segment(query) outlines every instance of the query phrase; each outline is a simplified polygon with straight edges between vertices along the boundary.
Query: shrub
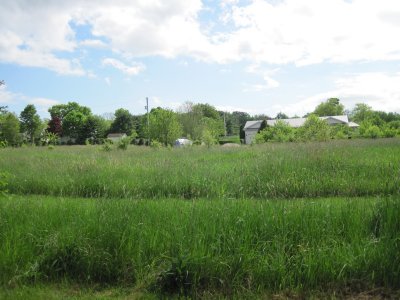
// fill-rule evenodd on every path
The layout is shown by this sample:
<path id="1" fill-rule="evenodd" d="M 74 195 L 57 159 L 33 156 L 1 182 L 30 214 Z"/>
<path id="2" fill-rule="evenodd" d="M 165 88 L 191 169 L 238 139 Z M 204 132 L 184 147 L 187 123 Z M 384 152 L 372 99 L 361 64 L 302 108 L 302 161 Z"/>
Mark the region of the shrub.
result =
<path id="1" fill-rule="evenodd" d="M 119 140 L 117 145 L 118 149 L 123 150 L 127 150 L 128 147 L 132 140 L 132 137 L 126 137 Z"/>
<path id="2" fill-rule="evenodd" d="M 374 139 L 379 137 L 383 134 L 382 133 L 379 127 L 375 125 L 372 125 L 367 128 L 366 129 L 363 135 L 365 137 L 370 138 L 374 138 Z"/>
<path id="3" fill-rule="evenodd" d="M 214 136 L 210 131 L 211 130 L 206 129 L 204 130 L 203 131 L 202 138 L 202 142 L 204 142 L 204 143 L 207 147 L 211 147 L 213 145 L 217 143 L 217 141 Z"/>
<path id="4" fill-rule="evenodd" d="M 157 140 L 152 140 L 150 143 L 150 147 L 156 149 L 162 148 L 162 143 Z"/>
<path id="5" fill-rule="evenodd" d="M 0 172 L 0 196 L 2 196 L 6 195 L 8 191 L 7 188 L 8 184 L 8 180 L 10 176 L 9 174 L 4 172 Z"/>
<path id="6" fill-rule="evenodd" d="M 0 141 L 0 150 L 2 148 L 6 148 L 8 145 L 7 141 Z"/>
<path id="7" fill-rule="evenodd" d="M 317 115 L 311 114 L 307 119 L 303 126 L 296 131 L 298 139 L 305 141 L 325 141 L 330 139 L 331 133 L 331 129 L 329 124 L 324 120 L 319 119 Z"/>
<path id="8" fill-rule="evenodd" d="M 102 150 L 108 152 L 112 150 L 112 144 L 113 144 L 111 140 L 107 139 L 106 140 L 105 138 L 104 143 L 102 147 Z"/>

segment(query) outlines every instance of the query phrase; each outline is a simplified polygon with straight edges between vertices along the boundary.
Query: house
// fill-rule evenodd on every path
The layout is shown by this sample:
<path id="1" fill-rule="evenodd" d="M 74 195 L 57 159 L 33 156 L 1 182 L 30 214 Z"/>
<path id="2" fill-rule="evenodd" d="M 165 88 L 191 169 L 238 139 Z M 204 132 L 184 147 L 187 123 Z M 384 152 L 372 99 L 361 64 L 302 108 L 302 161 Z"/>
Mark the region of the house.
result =
<path id="1" fill-rule="evenodd" d="M 118 142 L 122 139 L 128 136 L 124 133 L 111 133 L 107 135 L 107 139 L 111 140 L 114 143 Z"/>
<path id="2" fill-rule="evenodd" d="M 259 131 L 261 127 L 263 120 L 258 120 L 256 121 L 247 121 L 243 129 L 245 133 L 245 144 L 251 144 L 255 136 Z M 336 125 L 343 124 L 348 126 L 352 128 L 356 128 L 360 126 L 353 122 L 349 122 L 347 115 L 342 115 L 340 116 L 329 116 L 319 117 L 319 119 L 324 120 L 330 125 Z M 286 123 L 293 128 L 297 128 L 303 126 L 307 119 L 308 118 L 294 118 L 290 119 L 282 119 L 266 120 L 266 126 L 275 126 L 277 121 L 282 121 Z"/>

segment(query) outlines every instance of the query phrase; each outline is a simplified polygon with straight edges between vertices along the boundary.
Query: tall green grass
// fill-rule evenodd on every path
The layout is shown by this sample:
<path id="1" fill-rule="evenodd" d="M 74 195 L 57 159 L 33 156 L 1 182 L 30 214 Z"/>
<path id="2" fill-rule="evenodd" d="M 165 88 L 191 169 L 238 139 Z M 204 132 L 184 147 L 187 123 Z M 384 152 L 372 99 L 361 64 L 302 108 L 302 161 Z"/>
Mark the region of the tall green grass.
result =
<path id="1" fill-rule="evenodd" d="M 4 286 L 26 283 L 67 282 L 85 284 L 97 283 L 133 287 L 137 289 L 166 295 L 175 294 L 198 296 L 203 292 L 235 295 L 250 291 L 255 293 L 287 291 L 324 291 L 365 290 L 379 288 L 400 289 L 400 197 L 306 199 L 302 200 L 177 200 L 75 199 L 34 196 L 13 196 L 0 200 L 0 284 Z"/>
<path id="2" fill-rule="evenodd" d="M 132 147 L 125 151 L 105 152 L 95 146 L 57 147 L 51 151 L 45 148 L 0 149 L 0 169 L 12 175 L 8 187 L 10 193 L 23 194 L 37 194 L 61 196 L 125 198 L 237 198 L 273 198 L 389 195 L 400 194 L 400 139 L 382 139 L 377 140 L 334 141 L 323 143 L 300 143 L 270 144 L 251 147 L 206 149 L 202 147 L 196 147 L 185 149 L 150 149 L 142 147 Z"/>

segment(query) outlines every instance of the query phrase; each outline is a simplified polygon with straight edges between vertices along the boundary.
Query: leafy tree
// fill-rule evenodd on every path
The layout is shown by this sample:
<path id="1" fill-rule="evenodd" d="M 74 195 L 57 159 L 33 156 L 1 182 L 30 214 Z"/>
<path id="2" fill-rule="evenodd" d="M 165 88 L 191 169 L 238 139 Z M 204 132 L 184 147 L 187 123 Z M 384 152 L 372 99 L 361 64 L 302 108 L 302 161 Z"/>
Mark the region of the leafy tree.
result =
<path id="1" fill-rule="evenodd" d="M 150 126 L 148 129 L 146 125 L 148 124 L 144 125 L 145 130 L 149 135 L 152 140 L 156 140 L 160 142 L 165 145 L 173 145 L 174 141 L 180 136 L 182 132 L 182 128 L 179 122 L 177 113 L 173 112 L 174 111 L 168 109 L 156 108 L 151 111 L 149 116 L 150 122 Z"/>
<path id="2" fill-rule="evenodd" d="M 82 106 L 75 102 L 69 102 L 66 104 L 54 105 L 48 110 L 54 123 L 52 131 L 54 133 L 62 134 L 64 136 L 69 136 L 75 139 L 82 144 L 85 138 L 84 128 L 87 118 L 92 115 L 89 107 Z M 62 130 L 61 133 L 58 126 L 60 121 L 61 123 Z"/>
<path id="3" fill-rule="evenodd" d="M 201 123 L 202 133 L 202 137 L 204 132 L 204 131 L 208 131 L 213 137 L 214 139 L 218 141 L 218 138 L 225 133 L 224 125 L 223 120 L 219 119 L 215 119 L 207 117 L 202 117 L 200 125 Z"/>
<path id="4" fill-rule="evenodd" d="M 199 140 L 201 138 L 202 130 L 200 127 L 200 122 L 203 116 L 201 109 L 195 109 L 195 104 L 191 102 L 185 102 L 179 109 L 179 119 L 182 126 L 182 131 L 183 135 L 187 137 L 195 140 Z"/>
<path id="5" fill-rule="evenodd" d="M 202 132 L 202 137 L 201 139 L 204 144 L 209 148 L 213 145 L 217 143 L 217 141 L 213 134 L 212 133 L 209 129 L 204 129 L 203 134 Z"/>
<path id="6" fill-rule="evenodd" d="M 19 145 L 21 141 L 20 132 L 20 123 L 18 118 L 15 114 L 11 113 L 5 113 L 0 119 L 0 140 L 6 141 L 8 145 L 15 146 Z"/>
<path id="7" fill-rule="evenodd" d="M 205 117 L 217 120 L 220 119 L 220 115 L 219 113 L 214 106 L 207 104 L 202 104 L 201 103 L 193 105 L 193 111 L 194 111 L 201 114 L 202 117 Z"/>
<path id="8" fill-rule="evenodd" d="M 28 104 L 23 111 L 22 111 L 20 115 L 21 127 L 21 131 L 27 134 L 32 144 L 34 143 L 36 137 L 40 134 L 40 130 L 42 126 L 40 118 L 38 114 L 37 113 L 35 106 L 32 104 Z"/>
<path id="9" fill-rule="evenodd" d="M 275 118 L 276 119 L 289 119 L 289 117 L 285 114 L 281 112 L 279 112 Z"/>
<path id="10" fill-rule="evenodd" d="M 60 117 L 54 115 L 48 123 L 48 126 L 47 131 L 49 132 L 57 135 L 60 136 L 62 135 L 62 125 Z"/>
<path id="11" fill-rule="evenodd" d="M 106 120 L 100 116 L 93 115 L 89 115 L 86 119 L 82 128 L 80 132 L 79 141 L 77 142 L 81 143 L 87 140 L 92 144 L 99 144 L 106 135 L 106 134 L 109 129 L 109 125 L 107 121 L 108 120 Z"/>
<path id="12" fill-rule="evenodd" d="M 80 105 L 76 102 L 69 102 L 66 104 L 61 104 L 52 106 L 49 110 L 48 110 L 51 116 L 51 117 L 56 116 L 60 118 L 61 122 L 63 122 L 64 118 L 71 112 L 73 111 L 82 113 L 82 114 L 87 116 L 91 115 L 91 111 L 90 108 L 83 106 Z"/>
<path id="13" fill-rule="evenodd" d="M 371 107 L 366 104 L 362 103 L 357 103 L 355 106 L 355 107 L 351 112 L 350 116 L 353 121 L 360 124 L 362 122 L 365 120 L 372 118 L 373 114 L 373 111 Z"/>
<path id="14" fill-rule="evenodd" d="M 75 139 L 80 140 L 80 142 L 82 142 L 82 138 L 81 138 L 83 134 L 85 124 L 87 120 L 88 116 L 83 113 L 80 111 L 70 111 L 63 119 L 62 125 L 63 133 L 63 134 Z"/>
<path id="15" fill-rule="evenodd" d="M 121 108 L 115 111 L 115 118 L 111 125 L 110 130 L 110 132 L 117 133 L 126 133 L 128 136 L 135 132 L 135 126 L 134 119 L 133 115 L 130 114 L 128 110 Z"/>
<path id="16" fill-rule="evenodd" d="M 0 114 L 5 114 L 9 111 L 7 111 L 8 106 L 0 106 Z"/>
<path id="17" fill-rule="evenodd" d="M 311 114 L 307 119 L 304 124 L 304 125 L 300 127 L 297 131 L 298 138 L 305 141 L 325 141 L 329 139 L 331 135 L 331 129 L 327 122 L 324 120 L 319 119 L 317 115 Z"/>
<path id="18" fill-rule="evenodd" d="M 344 113 L 344 106 L 339 102 L 341 101 L 337 98 L 330 98 L 324 102 L 320 103 L 314 110 L 314 114 L 321 117 L 324 116 L 328 116 L 343 115 Z"/>

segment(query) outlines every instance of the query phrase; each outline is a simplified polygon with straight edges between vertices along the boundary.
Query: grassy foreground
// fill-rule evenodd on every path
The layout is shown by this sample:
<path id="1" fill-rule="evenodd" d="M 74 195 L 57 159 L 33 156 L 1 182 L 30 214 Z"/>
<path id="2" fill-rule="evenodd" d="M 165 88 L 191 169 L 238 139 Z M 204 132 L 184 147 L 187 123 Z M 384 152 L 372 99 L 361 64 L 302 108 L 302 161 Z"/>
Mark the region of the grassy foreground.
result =
<path id="1" fill-rule="evenodd" d="M 140 147 L 132 147 L 125 151 L 117 151 L 105 152 L 95 146 L 56 147 L 53 151 L 43 147 L 38 148 L 0 149 L 0 172 L 4 171 L 11 175 L 8 188 L 13 194 L 37 194 L 59 196 L 151 199 L 168 198 L 233 198 L 237 199 L 348 196 L 392 195 L 400 193 L 400 139 L 382 139 L 376 140 L 333 141 L 324 143 L 296 143 L 272 144 L 250 147 L 208 149 L 201 147 L 187 149 L 157 150 Z"/>
<path id="2" fill-rule="evenodd" d="M 22 285 L 63 283 L 85 285 L 115 286 L 130 289 L 136 293 L 142 292 L 158 295 L 187 295 L 191 296 L 220 295 L 270 294 L 291 291 L 298 293 L 313 291 L 327 293 L 374 290 L 378 288 L 393 290 L 400 289 L 400 197 L 303 199 L 291 200 L 175 200 L 79 199 L 36 196 L 10 196 L 0 200 L 0 285 L 7 289 Z"/>

